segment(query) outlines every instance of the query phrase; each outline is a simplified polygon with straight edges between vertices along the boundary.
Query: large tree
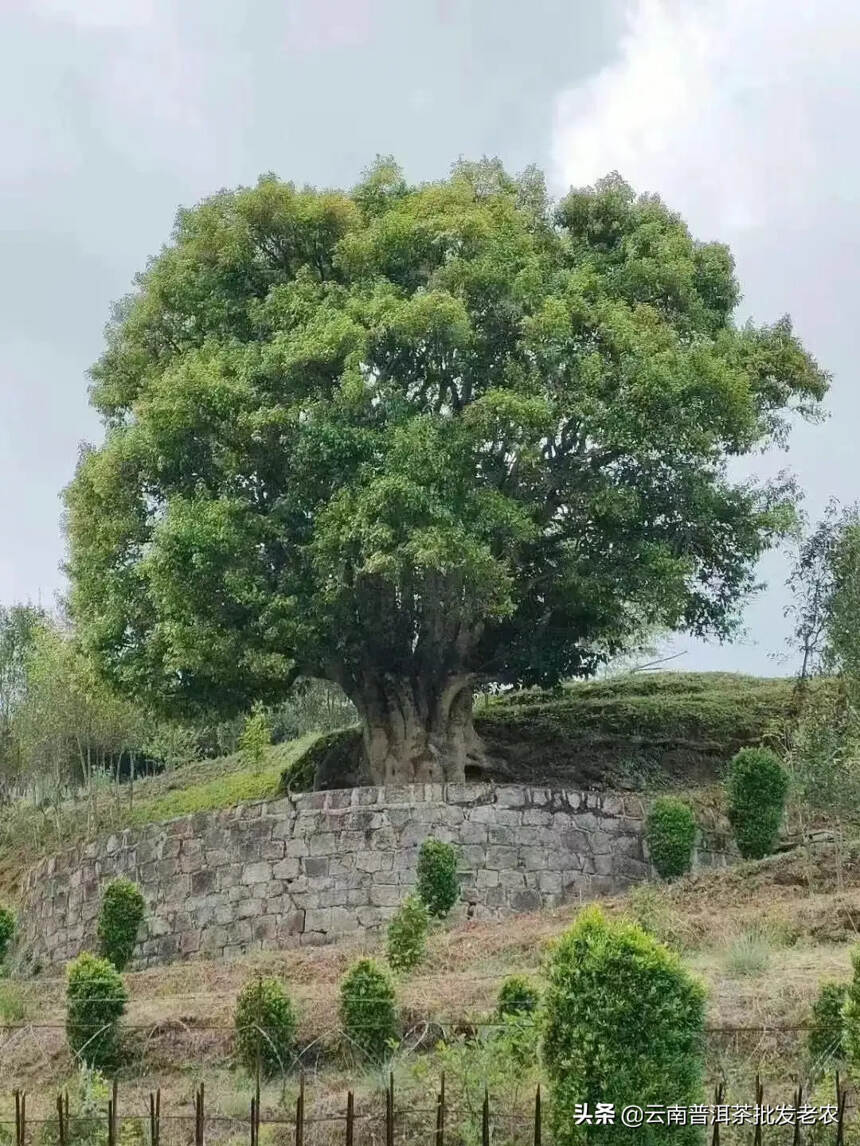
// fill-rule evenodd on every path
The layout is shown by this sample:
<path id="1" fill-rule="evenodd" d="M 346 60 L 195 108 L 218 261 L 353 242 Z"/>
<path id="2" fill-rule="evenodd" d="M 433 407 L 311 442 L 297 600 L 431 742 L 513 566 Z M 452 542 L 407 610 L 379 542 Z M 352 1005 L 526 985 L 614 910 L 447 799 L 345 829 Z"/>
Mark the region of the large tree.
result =
<path id="1" fill-rule="evenodd" d="M 150 264 L 112 319 L 90 393 L 106 427 L 104 445 L 84 452 L 67 496 L 72 605 L 87 644 L 116 683 L 167 708 L 231 710 L 282 696 L 296 675 L 337 681 L 361 713 L 369 776 L 378 781 L 458 779 L 482 750 L 472 728 L 472 691 L 480 679 L 528 683 L 585 675 L 652 625 L 725 636 L 748 590 L 756 557 L 788 523 L 791 486 L 732 481 L 727 462 L 782 438 L 791 411 L 814 415 L 828 381 L 783 320 L 766 328 L 732 322 L 739 292 L 727 248 L 693 241 L 683 221 L 655 197 L 638 197 L 615 175 L 552 206 L 536 171 L 513 180 L 494 161 L 459 163 L 448 180 L 412 188 L 391 161 L 378 161 L 351 193 L 303 190 L 271 177 L 179 212 L 171 241 Z"/>

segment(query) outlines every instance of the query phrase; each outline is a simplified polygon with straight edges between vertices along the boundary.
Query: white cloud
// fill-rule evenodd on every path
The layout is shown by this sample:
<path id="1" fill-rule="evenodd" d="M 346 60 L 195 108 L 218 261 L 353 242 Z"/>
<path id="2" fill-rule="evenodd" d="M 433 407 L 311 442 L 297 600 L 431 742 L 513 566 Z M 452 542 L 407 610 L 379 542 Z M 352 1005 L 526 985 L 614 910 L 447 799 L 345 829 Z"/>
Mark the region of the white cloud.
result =
<path id="1" fill-rule="evenodd" d="M 694 228 L 723 231 L 796 220 L 798 214 L 828 199 L 858 200 L 857 160 L 852 156 L 854 128 L 860 109 L 860 88 L 856 80 L 860 58 L 860 7 L 852 0 L 688 0 L 633 0 L 618 58 L 586 84 L 563 93 L 557 101 L 554 138 L 555 177 L 561 186 L 580 185 L 616 168 L 639 189 L 656 190 L 688 217 Z"/>
<path id="2" fill-rule="evenodd" d="M 684 216 L 697 238 L 726 240 L 735 253 L 746 313 L 766 322 L 789 310 L 803 340 L 835 377 L 828 403 L 832 416 L 824 426 L 800 426 L 793 435 L 789 456 L 774 451 L 750 460 L 751 469 L 764 477 L 787 465 L 797 473 L 809 512 L 815 516 L 834 493 L 848 503 L 856 498 L 856 428 L 860 421 L 860 401 L 854 381 L 860 350 L 860 153 L 855 144 L 860 115 L 860 5 L 851 0 L 629 0 L 628 22 L 614 61 L 584 84 L 561 93 L 556 101 L 553 138 L 553 181 L 559 193 L 617 169 L 639 191 L 655 191 Z M 712 648 L 684 639 L 671 647 L 688 649 L 690 659 L 676 666 L 774 671 L 765 654 L 781 649 L 786 627 L 783 617 L 785 564 L 772 554 L 760 570 L 773 587 L 748 610 L 747 621 L 756 644 Z"/>

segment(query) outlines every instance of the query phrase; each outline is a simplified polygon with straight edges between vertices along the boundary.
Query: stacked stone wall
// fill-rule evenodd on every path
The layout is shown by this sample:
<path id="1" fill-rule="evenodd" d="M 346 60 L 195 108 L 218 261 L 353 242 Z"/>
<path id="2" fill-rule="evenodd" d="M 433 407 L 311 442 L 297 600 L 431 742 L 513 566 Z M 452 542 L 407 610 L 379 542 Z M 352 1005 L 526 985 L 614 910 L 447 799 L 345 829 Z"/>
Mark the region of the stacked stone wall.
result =
<path id="1" fill-rule="evenodd" d="M 20 917 L 23 954 L 30 966 L 54 967 L 94 945 L 101 890 L 110 879 L 123 874 L 140 885 L 147 903 L 147 915 L 134 963 L 141 967 L 199 955 L 228 958 L 252 950 L 321 943 L 383 927 L 414 883 L 418 847 L 430 835 L 457 845 L 463 890 L 460 913 L 478 919 L 533 911 L 616 891 L 649 874 L 643 832 L 646 809 L 638 796 L 488 785 L 423 785 L 404 788 L 363 788 L 307 794 L 176 819 L 101 838 L 40 862 L 26 876 Z M 697 866 L 725 863 L 729 857 L 719 831 L 703 835 L 696 857 Z"/>

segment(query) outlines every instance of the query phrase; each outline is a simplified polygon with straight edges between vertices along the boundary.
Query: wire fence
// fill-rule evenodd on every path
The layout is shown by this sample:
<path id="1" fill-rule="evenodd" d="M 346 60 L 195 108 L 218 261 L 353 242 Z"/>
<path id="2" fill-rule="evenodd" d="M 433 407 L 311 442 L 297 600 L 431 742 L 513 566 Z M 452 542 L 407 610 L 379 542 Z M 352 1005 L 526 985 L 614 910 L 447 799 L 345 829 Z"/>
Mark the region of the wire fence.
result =
<path id="1" fill-rule="evenodd" d="M 163 1146 L 170 1129 L 179 1131 L 178 1141 L 199 1146 L 217 1138 L 259 1146 L 261 1129 L 275 1127 L 284 1146 L 307 1146 L 308 1133 L 325 1126 L 327 1141 L 353 1146 L 361 1139 L 376 1146 L 423 1142 L 435 1146 L 514 1146 L 539 1146 L 554 1139 L 545 1132 L 544 1103 L 541 1086 L 537 1085 L 529 1114 L 497 1112 L 485 1087 L 479 1113 L 451 1105 L 447 1099 L 444 1073 L 432 1106 L 421 1106 L 398 1103 L 393 1074 L 389 1074 L 384 1095 L 375 1096 L 376 1108 L 358 1109 L 353 1090 L 347 1092 L 340 1111 L 323 1114 L 307 1113 L 305 1079 L 301 1076 L 293 1113 L 284 1114 L 263 1113 L 259 1074 L 246 1118 L 207 1112 L 205 1084 L 196 1087 L 192 1112 L 164 1113 L 160 1089 L 150 1093 L 146 1112 L 123 1111 L 116 1081 L 103 1113 L 74 1114 L 67 1093 L 58 1094 L 53 1117 L 28 1118 L 26 1093 L 17 1089 L 13 1094 L 14 1119 L 0 1120 L 0 1129 L 14 1127 L 14 1146 L 30 1146 L 47 1138 L 59 1146 L 74 1146 L 83 1139 L 121 1146 L 121 1126 L 137 1126 L 136 1140 L 144 1146 Z M 712 1103 L 687 1106 L 616 1106 L 609 1103 L 581 1104 L 570 1110 L 569 1117 L 577 1125 L 599 1128 L 587 1141 L 600 1141 L 599 1127 L 630 1127 L 632 1142 L 645 1126 L 699 1127 L 699 1140 L 717 1146 L 736 1141 L 800 1146 L 808 1142 L 844 1146 L 848 1116 L 847 1092 L 837 1074 L 833 1101 L 814 1106 L 804 1101 L 802 1087 L 794 1091 L 792 1103 L 767 1104 L 762 1080 L 755 1076 L 754 1103 L 729 1104 L 723 1085 L 716 1087 Z"/>

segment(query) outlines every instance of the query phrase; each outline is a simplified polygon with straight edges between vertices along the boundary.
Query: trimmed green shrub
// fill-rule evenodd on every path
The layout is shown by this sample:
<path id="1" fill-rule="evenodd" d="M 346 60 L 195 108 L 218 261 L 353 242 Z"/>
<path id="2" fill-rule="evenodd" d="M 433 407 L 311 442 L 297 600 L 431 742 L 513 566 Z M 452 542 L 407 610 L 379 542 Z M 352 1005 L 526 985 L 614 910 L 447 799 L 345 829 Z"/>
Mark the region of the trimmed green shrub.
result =
<path id="1" fill-rule="evenodd" d="M 397 1038 L 397 1019 L 394 987 L 389 974 L 373 960 L 365 958 L 356 962 L 343 978 L 340 990 L 340 1016 L 344 1032 L 352 1046 L 373 1061 L 381 1061 L 390 1053 L 391 1045 Z"/>
<path id="2" fill-rule="evenodd" d="M 499 1017 L 532 1015 L 536 1012 L 540 999 L 538 991 L 530 981 L 523 976 L 512 975 L 504 980 L 499 993 L 496 1011 Z"/>
<path id="3" fill-rule="evenodd" d="M 268 716 L 263 707 L 258 704 L 246 719 L 238 743 L 238 751 L 243 760 L 248 766 L 257 767 L 262 763 L 266 750 L 271 744 L 271 728 Z"/>
<path id="4" fill-rule="evenodd" d="M 746 748 L 739 751 L 731 761 L 728 780 L 728 815 L 739 851 L 744 859 L 759 859 L 771 854 L 778 839 L 789 782 L 788 775 L 775 752 L 766 748 Z"/>
<path id="5" fill-rule="evenodd" d="M 665 796 L 657 799 L 651 807 L 646 821 L 645 836 L 651 860 L 658 874 L 665 879 L 672 879 L 687 873 L 691 867 L 696 834 L 696 822 L 692 811 L 688 805 L 676 797 Z"/>
<path id="6" fill-rule="evenodd" d="M 848 983 L 828 981 L 820 984 L 818 996 L 813 1005 L 811 1028 L 808 1039 L 808 1049 L 815 1068 L 821 1070 L 832 1062 L 841 1060 L 845 1057 L 843 1009 L 848 997 Z"/>
<path id="7" fill-rule="evenodd" d="M 499 993 L 496 1010 L 496 1019 L 499 1025 L 496 1037 L 503 1040 L 509 1055 L 515 1063 L 524 1066 L 534 1063 L 537 1058 L 539 1029 L 537 1020 L 540 997 L 534 985 L 525 977 L 514 975 L 505 979 Z"/>
<path id="8" fill-rule="evenodd" d="M 416 895 L 410 895 L 403 902 L 389 924 L 387 935 L 387 956 L 389 965 L 396 971 L 408 971 L 415 967 L 422 959 L 425 951 L 429 919 L 427 909 L 423 901 Z"/>
<path id="9" fill-rule="evenodd" d="M 111 962 L 84 952 L 67 966 L 67 1007 L 66 1030 L 70 1048 L 75 1057 L 88 1065 L 102 1069 L 116 1066 L 119 1060 L 119 1020 L 124 1014 L 128 996 L 120 974 Z"/>
<path id="10" fill-rule="evenodd" d="M 582 910 L 571 929 L 559 940 L 551 960 L 544 1002 L 545 1023 L 543 1053 L 552 1087 L 551 1118 L 556 1146 L 572 1146 L 598 1139 L 610 1145 L 630 1143 L 630 1130 L 619 1123 L 595 1128 L 574 1123 L 574 1106 L 585 1102 L 593 1112 L 598 1102 L 647 1107 L 649 1103 L 686 1106 L 702 1101 L 703 1040 L 706 998 L 702 986 L 685 970 L 678 957 L 631 922 L 607 920 L 597 905 Z M 651 1145 L 700 1142 L 698 1127 L 648 1126 L 649 1133 L 636 1138 Z"/>
<path id="11" fill-rule="evenodd" d="M 290 1064 L 296 1031 L 296 1016 L 289 994 L 276 978 L 257 976 L 246 983 L 239 994 L 235 1013 L 236 1045 L 238 1056 L 249 1073 L 256 1074 L 258 1063 L 262 1075 L 266 1077 L 284 1073 Z"/>
<path id="12" fill-rule="evenodd" d="M 110 883 L 105 890 L 102 900 L 98 925 L 99 954 L 110 961 L 118 971 L 123 971 L 131 959 L 137 939 L 137 934 L 145 912 L 145 903 L 142 893 L 136 884 L 125 878 L 118 878 Z"/>
<path id="13" fill-rule="evenodd" d="M 10 946 L 16 930 L 16 917 L 12 910 L 6 907 L 0 906 L 0 965 L 3 962 Z"/>
<path id="14" fill-rule="evenodd" d="M 417 893 L 424 903 L 430 915 L 440 919 L 445 917 L 457 901 L 460 893 L 459 879 L 457 873 L 457 854 L 454 846 L 429 836 L 420 846 L 417 867 Z"/>

